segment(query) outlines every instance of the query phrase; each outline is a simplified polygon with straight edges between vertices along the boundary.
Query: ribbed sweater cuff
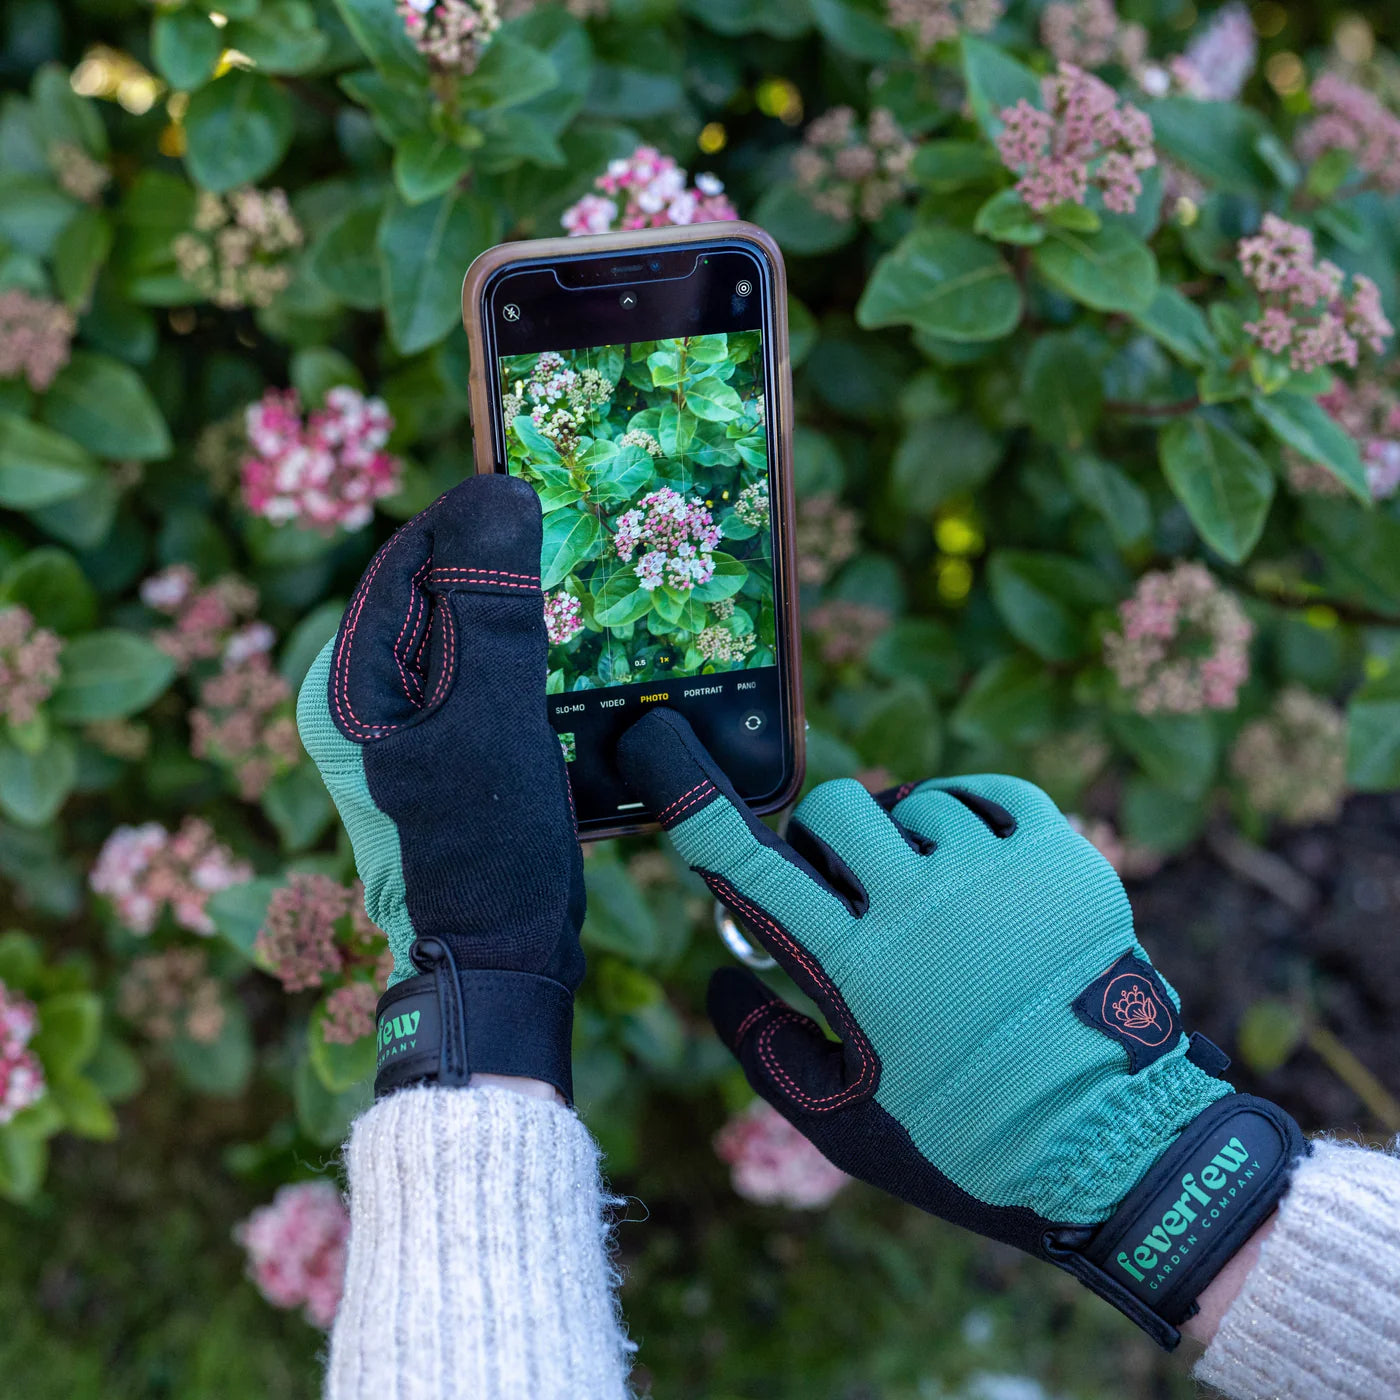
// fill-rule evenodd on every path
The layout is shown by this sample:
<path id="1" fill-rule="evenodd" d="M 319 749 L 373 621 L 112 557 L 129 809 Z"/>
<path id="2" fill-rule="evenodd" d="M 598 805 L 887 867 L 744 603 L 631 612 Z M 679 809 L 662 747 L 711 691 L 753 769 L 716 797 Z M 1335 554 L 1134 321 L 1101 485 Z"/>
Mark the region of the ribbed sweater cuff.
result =
<path id="1" fill-rule="evenodd" d="M 496 1088 L 451 1089 L 419 1086 L 388 1096 L 355 1122 L 347 1149 L 351 1222 L 345 1293 L 332 1332 L 325 1395 L 334 1400 L 623 1400 L 630 1353 L 617 1313 L 596 1145 L 578 1118 L 566 1108 Z"/>
<path id="2" fill-rule="evenodd" d="M 1368 1400 L 1400 1393 L 1400 1155 L 1318 1140 L 1311 1156 L 1300 1161 L 1275 1224 L 1254 1267 L 1195 1371 L 1196 1378 L 1240 1400 Z"/>

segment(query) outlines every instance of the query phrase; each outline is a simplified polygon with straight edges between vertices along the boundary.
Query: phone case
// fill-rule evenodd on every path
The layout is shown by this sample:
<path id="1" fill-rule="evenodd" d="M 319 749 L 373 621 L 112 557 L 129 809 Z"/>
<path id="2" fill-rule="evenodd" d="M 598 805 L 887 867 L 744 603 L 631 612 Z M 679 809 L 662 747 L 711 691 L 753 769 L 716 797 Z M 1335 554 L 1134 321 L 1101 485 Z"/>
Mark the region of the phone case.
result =
<path id="1" fill-rule="evenodd" d="M 498 245 L 480 253 L 466 272 L 462 292 L 462 314 L 470 351 L 469 398 L 473 426 L 490 423 L 489 381 L 483 370 L 487 358 L 478 311 L 483 287 L 496 272 L 516 262 L 592 253 L 627 252 L 650 247 L 671 247 L 724 241 L 749 243 L 768 265 L 773 295 L 774 354 L 773 365 L 780 431 L 776 435 L 776 470 L 782 504 L 777 535 L 775 568 L 782 573 L 785 600 L 781 620 L 788 641 L 783 662 L 789 701 L 788 736 L 794 757 L 793 775 L 788 785 L 775 797 L 751 808 L 759 816 L 779 811 L 795 799 L 805 775 L 805 725 L 797 596 L 792 439 L 793 416 L 785 267 L 776 241 L 761 228 L 744 220 L 516 242 Z M 473 432 L 476 472 L 489 474 L 497 469 L 491 432 Z M 660 826 L 651 821 L 629 821 L 586 833 L 585 840 L 658 831 Z"/>

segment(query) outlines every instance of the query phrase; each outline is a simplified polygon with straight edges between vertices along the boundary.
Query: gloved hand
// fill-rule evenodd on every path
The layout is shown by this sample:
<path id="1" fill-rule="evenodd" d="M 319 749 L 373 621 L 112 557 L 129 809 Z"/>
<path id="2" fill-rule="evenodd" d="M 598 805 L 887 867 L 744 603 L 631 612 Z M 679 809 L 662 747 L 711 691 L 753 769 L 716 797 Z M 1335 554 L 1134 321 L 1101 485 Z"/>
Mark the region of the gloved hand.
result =
<path id="1" fill-rule="evenodd" d="M 561 746 L 548 722 L 545 695 L 547 643 L 539 578 L 541 515 L 536 493 L 518 478 L 471 476 L 397 531 L 371 561 L 331 642 L 312 665 L 299 694 L 297 725 L 349 831 L 369 917 L 385 931 L 396 962 L 390 988 L 379 1003 L 377 1094 L 423 1079 L 462 1085 L 472 1073 L 485 1072 L 544 1080 L 571 1100 L 570 1051 L 573 997 L 585 969 L 578 936 L 585 908 L 581 858 Z"/>
<path id="2" fill-rule="evenodd" d="M 1182 1035 L 1179 1000 L 1136 941 L 1129 902 L 1114 870 L 1036 787 L 1014 778 L 988 775 L 906 785 L 877 800 L 851 779 L 824 783 L 798 805 L 783 841 L 750 815 L 682 717 L 659 709 L 637 722 L 620 740 L 624 776 L 666 829 L 678 852 L 822 1010 L 839 1043 L 743 968 L 721 967 L 709 984 L 709 1015 L 756 1090 L 843 1170 L 950 1221 L 1016 1246 L 1072 1272 L 1170 1348 L 1206 1285 L 1274 1207 L 1303 1144 L 1297 1126 L 1275 1105 L 1234 1093 L 1218 1076 L 1229 1062 L 1208 1040 Z"/>

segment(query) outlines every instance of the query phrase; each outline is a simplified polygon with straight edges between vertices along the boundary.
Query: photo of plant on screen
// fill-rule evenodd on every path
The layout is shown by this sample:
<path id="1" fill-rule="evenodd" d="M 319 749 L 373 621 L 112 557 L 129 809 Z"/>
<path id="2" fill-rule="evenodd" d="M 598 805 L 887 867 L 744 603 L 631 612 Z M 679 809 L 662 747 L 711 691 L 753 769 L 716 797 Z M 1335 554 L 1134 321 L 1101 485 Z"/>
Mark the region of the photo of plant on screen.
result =
<path id="1" fill-rule="evenodd" d="M 502 358 L 501 377 L 509 469 L 535 486 L 545 511 L 542 570 L 552 692 L 602 687 L 665 676 L 688 676 L 773 664 L 775 635 L 768 473 L 760 332 L 748 331 Z"/>

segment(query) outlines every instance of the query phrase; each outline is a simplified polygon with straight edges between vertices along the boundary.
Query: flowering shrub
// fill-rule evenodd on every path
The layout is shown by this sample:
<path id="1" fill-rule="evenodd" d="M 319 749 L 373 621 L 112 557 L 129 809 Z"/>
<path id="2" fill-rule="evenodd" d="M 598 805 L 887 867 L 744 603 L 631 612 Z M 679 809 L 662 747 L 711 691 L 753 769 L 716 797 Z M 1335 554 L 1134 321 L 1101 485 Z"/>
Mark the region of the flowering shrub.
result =
<path id="1" fill-rule="evenodd" d="M 379 544 L 469 469 L 468 368 L 458 295 L 470 259 L 498 239 L 753 218 L 777 238 L 788 260 L 799 598 L 811 780 L 854 775 L 876 787 L 937 772 L 1011 771 L 1041 783 L 1123 873 L 1145 880 L 1209 831 L 1211 849 L 1330 819 L 1348 795 L 1400 790 L 1400 383 L 1395 370 L 1400 121 L 1390 56 L 1358 10 L 1331 34 L 1332 8 L 1008 0 L 839 0 L 625 6 L 600 0 L 336 0 L 215 7 L 40 0 L 8 27 L 0 81 L 0 881 L 8 916 L 39 939 L 0 941 L 6 1005 L 35 1007 L 33 1036 L 6 1040 L 4 1096 L 46 1091 L 0 1126 L 0 1193 L 32 1196 L 54 1134 L 115 1131 L 109 1100 L 140 1091 L 115 1160 L 188 1124 L 209 1178 L 262 1202 L 335 1150 L 369 1094 L 374 999 L 389 973 L 383 939 L 363 915 L 349 844 L 292 727 L 293 696 Z M 775 657 L 765 389 L 752 333 L 518 357 L 504 383 L 510 463 L 543 497 L 550 689 L 762 666 Z M 874 1193 L 845 1193 L 807 1231 L 730 1229 L 720 1164 L 669 1137 L 671 1121 L 714 1128 L 745 1091 L 703 1019 L 705 977 L 720 956 L 710 898 L 659 844 L 637 839 L 587 854 L 589 972 L 577 1015 L 577 1091 L 620 1190 L 653 1199 L 674 1253 L 652 1264 L 656 1305 L 697 1319 L 670 1354 L 648 1338 L 655 1393 L 741 1393 L 761 1373 L 779 1397 L 850 1391 L 824 1336 L 801 1339 L 814 1372 L 786 1383 L 787 1357 L 743 1351 L 740 1280 L 794 1302 L 820 1240 L 840 1240 L 852 1295 L 895 1234 L 852 1247 Z M 1089 1311 L 1032 1339 L 1077 1395 L 1114 1395 L 1146 1362 L 1090 1375 Z M 888 1373 L 891 1391 L 964 1386 L 958 1327 Z M 329 1242 L 270 1291 L 323 1322 L 333 1310 Z M 780 1198 L 783 1158 L 755 1109 L 724 1140 Z M 1003 1267 L 940 1233 L 916 1238 L 966 1294 Z M 87 1165 L 63 1147 L 51 1179 L 61 1197 Z M 647 1280 L 646 1247 L 625 1236 L 629 1267 Z M 144 1394 L 147 1374 L 109 1387 Z"/>

